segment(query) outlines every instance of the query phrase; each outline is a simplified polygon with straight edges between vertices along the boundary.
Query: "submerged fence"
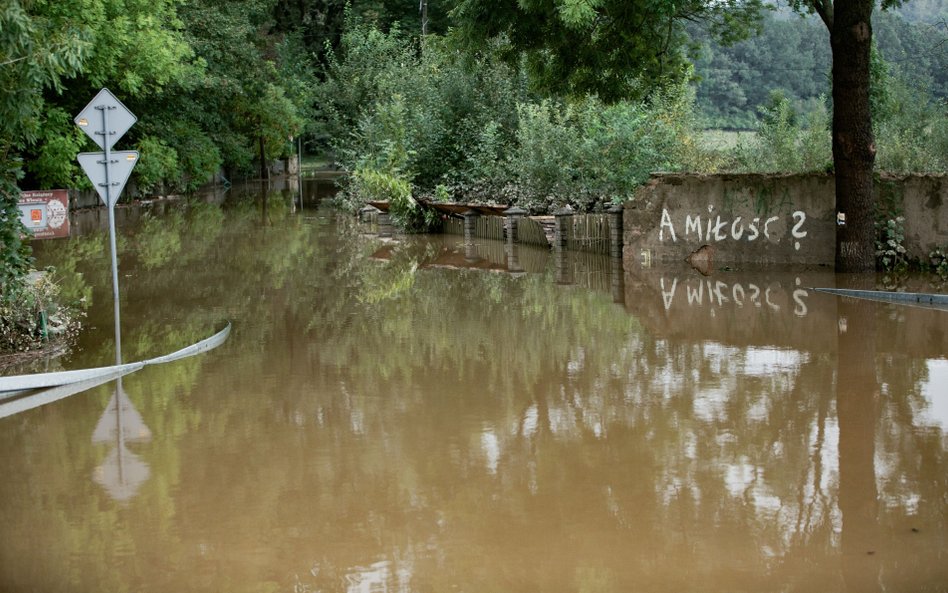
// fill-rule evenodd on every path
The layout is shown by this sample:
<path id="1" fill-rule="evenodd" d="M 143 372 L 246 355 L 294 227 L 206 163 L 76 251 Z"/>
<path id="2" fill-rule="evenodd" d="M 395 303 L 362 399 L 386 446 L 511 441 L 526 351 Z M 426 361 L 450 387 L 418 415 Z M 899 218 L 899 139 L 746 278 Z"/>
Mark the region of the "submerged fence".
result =
<path id="1" fill-rule="evenodd" d="M 475 218 L 472 236 L 479 238 L 492 239 L 503 241 L 507 239 L 507 219 L 503 217 L 484 216 Z M 519 221 L 517 233 L 519 243 L 547 247 L 551 246 L 544 226 L 539 222 L 530 218 L 524 218 Z M 463 218 L 451 217 L 444 221 L 443 232 L 447 234 L 460 235 L 465 235 L 465 223 Z"/>
<path id="2" fill-rule="evenodd" d="M 569 216 L 566 225 L 567 230 L 566 247 L 570 250 L 606 254 L 610 252 L 609 246 L 611 225 L 609 214 L 585 214 Z"/>
<path id="3" fill-rule="evenodd" d="M 529 217 L 525 211 L 514 208 L 502 210 L 495 207 L 485 215 L 470 209 L 460 214 L 460 206 L 451 205 L 455 210 L 443 220 L 442 231 L 448 234 L 547 247 L 609 255 L 613 257 L 621 257 L 622 245 L 622 208 L 617 206 L 605 213 L 587 214 L 576 214 L 568 210 L 560 210 L 552 216 Z M 381 228 L 387 224 L 387 213 L 363 212 L 363 220 L 377 222 Z M 476 207 L 485 212 L 486 207 Z"/>

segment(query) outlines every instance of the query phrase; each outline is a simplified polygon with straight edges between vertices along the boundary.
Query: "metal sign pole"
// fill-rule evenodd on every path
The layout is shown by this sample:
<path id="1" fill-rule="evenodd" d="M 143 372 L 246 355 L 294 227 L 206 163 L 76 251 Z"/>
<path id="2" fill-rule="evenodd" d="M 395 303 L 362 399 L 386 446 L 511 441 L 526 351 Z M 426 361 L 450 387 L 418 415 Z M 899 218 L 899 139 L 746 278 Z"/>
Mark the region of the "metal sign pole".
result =
<path id="1" fill-rule="evenodd" d="M 118 273 L 116 228 L 114 207 L 140 155 L 137 151 L 113 151 L 112 147 L 138 120 L 109 90 L 103 88 L 73 120 L 103 151 L 98 153 L 80 153 L 76 158 L 108 209 L 108 213 L 115 327 L 116 365 L 122 363 L 121 343 L 120 300 Z M 95 123 L 98 118 L 101 122 L 101 129 L 96 129 Z M 101 111 L 101 118 L 96 117 L 96 111 Z"/>
<path id="2" fill-rule="evenodd" d="M 115 334 L 115 356 L 116 364 L 122 364 L 120 304 L 118 277 L 117 250 L 114 204 L 111 194 L 111 181 L 110 177 L 111 161 L 111 153 L 109 139 L 108 117 L 109 105 L 100 105 L 95 108 L 102 111 L 102 133 L 104 141 L 104 185 L 105 199 L 108 209 L 108 214 L 113 294 Z"/>

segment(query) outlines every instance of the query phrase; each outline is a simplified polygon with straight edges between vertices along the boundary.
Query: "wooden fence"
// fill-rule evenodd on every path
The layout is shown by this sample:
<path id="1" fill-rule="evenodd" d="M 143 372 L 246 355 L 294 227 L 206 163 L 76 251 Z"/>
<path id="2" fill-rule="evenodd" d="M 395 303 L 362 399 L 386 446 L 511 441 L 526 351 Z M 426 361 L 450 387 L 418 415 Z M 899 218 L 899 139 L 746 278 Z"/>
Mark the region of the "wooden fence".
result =
<path id="1" fill-rule="evenodd" d="M 546 247 L 550 246 L 546 231 L 541 223 L 525 216 L 518 222 L 518 243 Z M 502 217 L 488 216 L 479 216 L 475 221 L 474 237 L 491 239 L 503 241 L 506 239 L 506 219 Z M 462 218 L 451 217 L 444 222 L 443 232 L 447 234 L 464 235 L 464 222 Z"/>
<path id="2" fill-rule="evenodd" d="M 610 254 L 610 233 L 611 227 L 610 216 L 606 214 L 576 214 L 568 217 L 565 222 L 566 240 L 565 247 L 572 251 L 581 251 L 602 254 Z M 547 224 L 543 224 L 540 219 L 525 217 L 518 220 L 518 243 L 546 247 L 550 247 L 553 224 L 552 217 L 541 217 Z M 475 218 L 474 237 L 502 241 L 506 240 L 506 219 L 501 216 L 481 216 Z M 442 231 L 447 234 L 464 235 L 464 219 L 452 215 L 444 221 Z M 373 215 L 369 214 L 366 221 L 371 220 Z"/>
<path id="3" fill-rule="evenodd" d="M 609 214 L 582 214 L 570 216 L 566 221 L 567 236 L 566 247 L 570 250 L 605 254 L 609 254 L 610 228 Z"/>

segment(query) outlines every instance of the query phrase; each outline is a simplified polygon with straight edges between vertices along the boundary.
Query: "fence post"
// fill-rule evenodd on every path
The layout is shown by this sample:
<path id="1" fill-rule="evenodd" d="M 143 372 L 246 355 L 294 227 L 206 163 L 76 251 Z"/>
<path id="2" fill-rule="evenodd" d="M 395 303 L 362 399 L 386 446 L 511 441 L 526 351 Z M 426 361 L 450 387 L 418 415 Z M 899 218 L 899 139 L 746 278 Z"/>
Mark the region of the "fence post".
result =
<path id="1" fill-rule="evenodd" d="M 468 263 L 474 263 L 480 259 L 477 254 L 477 247 L 475 241 L 476 223 L 479 213 L 469 209 L 463 213 L 464 223 L 464 236 L 465 258 Z"/>
<path id="2" fill-rule="evenodd" d="M 508 242 L 505 247 L 507 258 L 507 268 L 510 275 L 516 278 L 523 276 L 525 272 L 519 260 L 519 245 Z"/>
<path id="3" fill-rule="evenodd" d="M 393 229 L 389 212 L 385 211 L 380 211 L 378 215 L 378 237 L 391 237 L 393 234 Z"/>
<path id="4" fill-rule="evenodd" d="M 554 249 L 558 249 L 565 250 L 568 244 L 569 233 L 568 232 L 568 224 L 572 216 L 573 212 L 569 207 L 564 207 L 554 212 L 555 220 Z"/>
<path id="5" fill-rule="evenodd" d="M 508 244 L 511 244 L 519 242 L 519 225 L 521 220 L 527 213 L 527 211 L 519 207 L 515 206 L 504 211 L 507 225 L 507 240 Z"/>
<path id="6" fill-rule="evenodd" d="M 621 259 L 623 255 L 623 219 L 624 207 L 617 204 L 608 209 L 610 234 L 610 249 L 609 253 L 612 258 L 617 258 Z"/>
<path id="7" fill-rule="evenodd" d="M 624 267 L 622 258 L 610 257 L 611 265 L 611 285 L 613 302 L 625 306 L 625 300 Z"/>
<path id="8" fill-rule="evenodd" d="M 479 215 L 478 211 L 472 210 L 468 210 L 463 213 L 464 223 L 464 233 L 465 243 L 473 243 L 476 230 L 476 221 Z"/>
<path id="9" fill-rule="evenodd" d="M 573 212 L 569 207 L 565 207 L 554 212 L 555 222 L 554 244 L 553 246 L 555 262 L 555 280 L 558 285 L 569 285 L 573 284 L 567 250 L 569 235 L 568 228 Z"/>

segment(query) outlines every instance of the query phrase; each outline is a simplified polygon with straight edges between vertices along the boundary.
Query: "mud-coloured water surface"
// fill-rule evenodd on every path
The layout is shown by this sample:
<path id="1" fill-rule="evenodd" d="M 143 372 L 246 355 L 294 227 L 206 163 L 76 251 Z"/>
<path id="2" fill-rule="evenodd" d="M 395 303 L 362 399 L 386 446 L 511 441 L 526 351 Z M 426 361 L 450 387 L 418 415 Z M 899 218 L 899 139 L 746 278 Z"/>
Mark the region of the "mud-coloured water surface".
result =
<path id="1" fill-rule="evenodd" d="M 863 281 L 819 272 L 780 274 L 717 272 L 708 278 L 676 265 L 628 274 L 607 258 L 480 242 L 469 246 L 453 235 L 382 242 L 353 220 L 320 205 L 311 182 L 301 208 L 294 191 L 231 191 L 220 200 L 165 204 L 128 219 L 121 241 L 123 359 L 137 360 L 168 352 L 211 334 L 227 318 L 234 330 L 226 344 L 202 356 L 140 371 L 123 381 L 0 421 L 0 591 L 486 592 L 709 591 L 939 591 L 948 587 L 948 312 L 838 298 L 809 290 L 815 286 L 848 286 Z M 38 245 L 39 263 L 59 266 L 70 295 L 91 300 L 86 330 L 73 354 L 50 365 L 67 369 L 112 363 L 114 357 L 108 241 L 91 223 L 82 237 Z"/>

